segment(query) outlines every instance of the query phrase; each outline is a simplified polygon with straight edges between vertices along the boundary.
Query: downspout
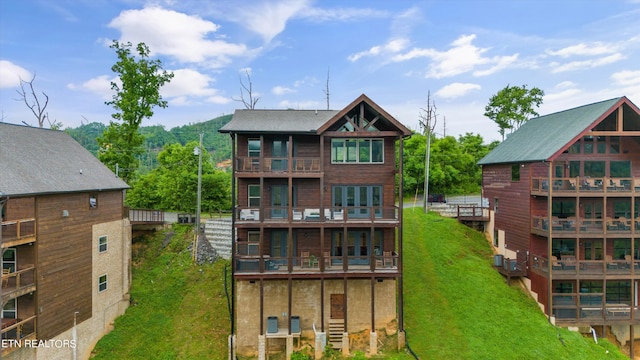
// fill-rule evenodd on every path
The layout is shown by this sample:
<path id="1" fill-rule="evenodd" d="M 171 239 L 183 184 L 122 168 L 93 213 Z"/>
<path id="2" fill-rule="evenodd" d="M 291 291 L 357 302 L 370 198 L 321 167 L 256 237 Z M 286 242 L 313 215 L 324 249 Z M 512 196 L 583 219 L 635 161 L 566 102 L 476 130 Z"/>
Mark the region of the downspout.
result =
<path id="1" fill-rule="evenodd" d="M 236 230 L 235 226 L 236 214 L 236 179 L 235 175 L 236 173 L 237 153 L 236 149 L 237 143 L 237 134 L 230 134 L 232 143 L 231 145 L 232 149 L 232 181 L 231 186 L 232 208 L 231 229 L 232 227 L 231 235 L 232 239 L 231 240 L 232 245 L 231 252 L 231 301 L 230 324 L 230 349 L 229 358 L 232 360 L 235 358 L 235 306 L 236 302 L 235 297 L 235 268 L 236 256 L 235 252 L 236 244 Z"/>
<path id="2" fill-rule="evenodd" d="M 548 281 L 547 291 L 548 301 L 547 299 L 548 307 L 548 319 L 549 323 L 552 323 L 551 319 L 552 313 L 552 269 L 552 242 L 553 238 L 552 213 L 552 185 L 551 181 L 552 169 L 552 164 L 548 161 L 548 184 L 547 211 L 549 235 L 548 238 L 548 272 L 549 276 Z"/>

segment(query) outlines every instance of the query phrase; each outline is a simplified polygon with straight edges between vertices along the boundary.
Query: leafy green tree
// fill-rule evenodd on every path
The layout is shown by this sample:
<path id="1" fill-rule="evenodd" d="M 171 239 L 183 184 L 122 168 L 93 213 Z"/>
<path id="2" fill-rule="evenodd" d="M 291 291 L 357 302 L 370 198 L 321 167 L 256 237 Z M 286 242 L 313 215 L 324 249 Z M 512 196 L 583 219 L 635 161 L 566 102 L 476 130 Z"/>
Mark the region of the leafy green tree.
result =
<path id="1" fill-rule="evenodd" d="M 544 92 L 535 86 L 529 90 L 526 85 L 520 86 L 511 86 L 507 86 L 491 97 L 489 103 L 485 108 L 485 116 L 496 122 L 499 127 L 499 131 L 504 141 L 505 130 L 509 129 L 512 131 L 516 130 L 532 116 L 538 116 L 538 114 L 534 109 L 534 105 L 537 109 L 543 101 Z"/>
<path id="2" fill-rule="evenodd" d="M 162 99 L 159 91 L 162 86 L 173 78 L 173 74 L 162 69 L 162 61 L 149 59 L 150 50 L 144 43 L 140 43 L 135 47 L 140 59 L 131 54 L 132 43 L 121 44 L 115 40 L 110 47 L 116 51 L 118 60 L 112 67 L 112 71 L 119 75 L 120 82 L 111 81 L 111 88 L 115 93 L 110 101 L 104 102 L 116 110 L 112 115 L 113 120 L 98 141 L 100 145 L 99 159 L 114 171 L 117 163 L 124 171 L 121 177 L 128 182 L 133 179 L 139 163 L 138 158 L 143 151 L 142 145 L 145 139 L 138 131 L 143 119 L 153 117 L 153 108 L 157 106 L 163 108 L 167 107 L 167 102 Z"/>
<path id="3" fill-rule="evenodd" d="M 159 166 L 147 174 L 143 175 L 134 182 L 132 188 L 127 194 L 127 204 L 132 207 L 138 207 L 190 212 L 195 212 L 197 199 L 198 157 L 193 153 L 194 148 L 198 146 L 198 142 L 192 141 L 185 145 L 175 144 L 167 145 L 158 155 L 158 162 Z M 221 210 L 229 210 L 231 206 L 231 175 L 222 171 L 216 170 L 210 160 L 210 156 L 204 149 L 202 168 L 202 190 L 201 207 L 203 212 L 213 212 Z"/>

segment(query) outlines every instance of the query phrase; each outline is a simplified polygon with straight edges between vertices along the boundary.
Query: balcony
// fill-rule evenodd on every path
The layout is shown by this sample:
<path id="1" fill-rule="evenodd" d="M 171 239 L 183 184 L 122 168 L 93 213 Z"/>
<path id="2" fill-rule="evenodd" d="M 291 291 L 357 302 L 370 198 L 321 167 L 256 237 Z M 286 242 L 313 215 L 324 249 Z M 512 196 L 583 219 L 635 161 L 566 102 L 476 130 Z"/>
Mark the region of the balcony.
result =
<path id="1" fill-rule="evenodd" d="M 579 275 L 598 275 L 602 276 L 607 275 L 613 275 L 615 276 L 640 274 L 640 260 L 636 259 L 632 259 L 629 254 L 623 259 L 612 259 L 611 255 L 606 255 L 604 260 L 581 260 L 572 255 L 562 255 L 560 258 L 553 256 L 551 262 L 553 274 L 553 278 L 574 278 Z M 531 269 L 547 277 L 549 269 L 549 260 L 541 256 L 531 256 Z"/>
<path id="2" fill-rule="evenodd" d="M 636 231 L 640 230 L 640 218 L 633 219 L 619 218 L 612 218 L 608 217 L 603 220 L 599 219 L 577 219 L 573 217 L 562 218 L 558 217 L 552 217 L 551 222 L 551 229 L 554 234 L 602 234 L 606 232 L 608 234 L 630 234 L 633 226 Z M 532 233 L 544 236 L 548 236 L 549 232 L 549 219 L 545 216 L 532 216 L 531 221 L 531 229 Z"/>
<path id="3" fill-rule="evenodd" d="M 569 293 L 565 294 L 553 294 L 553 314 L 558 322 L 573 323 L 577 323 L 584 321 L 592 325 L 606 321 L 610 323 L 618 320 L 627 321 L 631 319 L 632 311 L 635 319 L 638 317 L 638 307 L 632 307 L 630 303 L 622 302 L 610 302 L 602 301 L 605 297 L 603 293 Z"/>
<path id="4" fill-rule="evenodd" d="M 399 210 L 397 206 L 387 207 L 379 207 L 346 207 L 326 208 L 322 210 L 319 208 L 292 208 L 290 213 L 288 207 L 241 208 L 237 208 L 236 213 L 236 223 L 242 223 L 253 224 L 257 222 L 284 223 L 291 223 L 303 225 L 316 224 L 320 222 L 337 224 L 342 223 L 388 223 L 392 224 L 397 223 Z"/>
<path id="5" fill-rule="evenodd" d="M 270 174 L 294 174 L 298 175 L 311 174 L 319 175 L 321 173 L 320 158 L 316 157 L 271 158 L 243 157 L 236 158 L 236 172 L 243 175 L 260 174 L 267 176 Z"/>
<path id="6" fill-rule="evenodd" d="M 2 278 L 2 302 L 5 303 L 10 299 L 14 298 L 36 291 L 36 286 L 35 282 L 36 276 L 36 268 L 32 265 L 25 265 L 24 268 L 14 272 L 3 273 Z"/>
<path id="7" fill-rule="evenodd" d="M 35 222 L 35 218 L 27 218 L 18 220 L 4 221 L 1 223 L 2 233 L 2 248 L 6 248 L 13 247 L 24 244 L 31 243 L 36 241 Z"/>
<path id="8" fill-rule="evenodd" d="M 272 257 L 268 255 L 259 256 L 245 255 L 236 255 L 234 260 L 235 270 L 235 274 L 257 274 L 261 273 L 272 274 L 305 274 L 332 273 L 336 274 L 349 273 L 398 273 L 397 267 L 398 259 L 397 254 L 390 252 L 386 252 L 382 255 L 370 256 L 332 256 L 326 251 L 323 255 L 306 254 L 301 256 L 291 258 L 283 257 Z M 245 244 L 236 244 L 242 246 L 248 246 Z"/>
<path id="9" fill-rule="evenodd" d="M 2 356 L 6 356 L 10 353 L 20 348 L 18 345 L 22 345 L 22 342 L 26 340 L 32 340 L 36 339 L 36 315 L 33 315 L 25 319 L 15 318 L 2 318 L 2 325 L 1 336 L 3 343 L 2 352 Z"/>
<path id="10" fill-rule="evenodd" d="M 575 196 L 576 194 L 587 195 L 600 194 L 619 195 L 640 192 L 640 179 L 636 178 L 617 178 L 599 177 L 595 178 L 587 177 L 577 177 L 573 178 L 553 178 L 551 182 L 551 189 L 553 194 L 568 196 Z M 534 195 L 548 195 L 550 187 L 548 178 L 533 178 L 531 182 L 531 193 Z"/>

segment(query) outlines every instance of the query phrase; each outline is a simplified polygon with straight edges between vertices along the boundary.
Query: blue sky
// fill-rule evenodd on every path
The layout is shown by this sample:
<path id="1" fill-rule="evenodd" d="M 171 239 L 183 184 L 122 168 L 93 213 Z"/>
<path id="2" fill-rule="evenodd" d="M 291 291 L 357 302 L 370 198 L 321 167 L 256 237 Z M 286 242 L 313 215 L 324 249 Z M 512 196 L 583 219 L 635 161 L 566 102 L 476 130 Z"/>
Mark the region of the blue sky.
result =
<path id="1" fill-rule="evenodd" d="M 165 69 L 176 73 L 172 82 L 161 90 L 170 107 L 158 110 L 143 125 L 163 125 L 167 128 L 205 121 L 243 107 L 240 98 L 240 80 L 250 71 L 254 95 L 260 97 L 256 109 L 327 109 L 325 91 L 328 78 L 330 109 L 341 109 L 363 92 L 406 126 L 418 131 L 418 118 L 429 91 L 438 113 L 436 132 L 441 135 L 481 134 L 486 142 L 500 139 L 497 126 L 482 114 L 491 96 L 509 84 L 540 88 L 545 91 L 544 104 L 537 110 L 541 115 L 623 95 L 640 106 L 640 0 L 433 1 L 337 1 L 266 1 L 254 0 L 236 1 L 160 0 L 154 2 L 133 0 L 3 0 L 0 4 L 0 118 L 3 122 L 38 124 L 25 104 L 18 101 L 19 78 L 29 80 L 36 73 L 35 89 L 49 95 L 48 116 L 68 127 L 75 127 L 86 121 L 108 123 L 112 109 L 103 103 L 112 96 L 109 83 L 116 77 L 110 69 L 117 59 L 113 50 L 108 47 L 112 40 L 147 43 L 154 58 L 162 59 Z"/>

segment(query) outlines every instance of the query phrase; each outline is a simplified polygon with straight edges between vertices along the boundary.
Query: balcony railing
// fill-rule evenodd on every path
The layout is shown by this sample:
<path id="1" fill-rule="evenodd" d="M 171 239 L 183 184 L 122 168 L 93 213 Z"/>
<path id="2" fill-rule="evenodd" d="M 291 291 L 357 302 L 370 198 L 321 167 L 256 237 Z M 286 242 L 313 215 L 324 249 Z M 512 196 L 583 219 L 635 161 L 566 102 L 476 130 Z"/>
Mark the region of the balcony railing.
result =
<path id="1" fill-rule="evenodd" d="M 640 230 L 640 217 L 634 220 L 625 218 L 619 218 L 591 219 L 577 219 L 573 217 L 562 218 L 558 217 L 552 217 L 551 222 L 551 228 L 554 233 L 578 233 L 593 234 L 606 232 L 613 234 L 630 234 L 633 226 L 636 231 Z M 549 219 L 545 216 L 532 216 L 531 221 L 531 226 L 532 232 L 544 235 L 549 233 Z"/>
<path id="2" fill-rule="evenodd" d="M 236 217 L 237 221 L 257 222 L 261 221 L 278 222 L 292 222 L 296 223 L 315 222 L 380 222 L 397 221 L 398 217 L 398 208 L 394 206 L 392 207 L 353 207 L 325 208 L 322 212 L 320 208 L 293 208 L 290 213 L 288 207 L 241 208 L 237 208 Z"/>
<path id="3" fill-rule="evenodd" d="M 2 323 L 1 337 L 3 342 L 2 355 L 5 356 L 17 349 L 19 349 L 23 341 L 28 340 L 36 339 L 36 323 L 37 317 L 34 315 L 25 319 L 3 318 Z"/>
<path id="4" fill-rule="evenodd" d="M 589 275 L 623 275 L 640 274 L 640 260 L 632 259 L 627 255 L 627 259 L 619 259 L 613 260 L 610 256 L 606 256 L 604 260 L 585 260 L 575 259 L 575 256 L 568 255 L 564 255 L 559 258 L 552 258 L 552 270 L 555 275 L 574 275 L 578 274 Z M 533 256 L 531 259 L 531 268 L 542 273 L 548 273 L 549 265 L 549 260 L 541 256 Z"/>
<path id="5" fill-rule="evenodd" d="M 637 318 L 637 308 L 632 307 L 630 303 L 620 302 L 604 302 L 605 295 L 601 293 L 570 293 L 566 294 L 553 294 L 553 313 L 557 320 L 562 321 L 573 322 L 581 320 L 591 321 L 616 320 L 627 320 L 631 319 L 631 311 L 635 312 L 634 318 Z"/>
<path id="6" fill-rule="evenodd" d="M 562 194 L 570 194 L 585 193 L 589 194 L 600 193 L 621 193 L 640 192 L 640 179 L 636 178 L 620 178 L 598 177 L 577 177 L 573 178 L 553 178 L 550 183 L 547 178 L 533 178 L 531 184 L 531 191 L 535 193 L 548 193 L 551 187 L 553 193 Z"/>
<path id="7" fill-rule="evenodd" d="M 27 265 L 24 269 L 6 274 L 2 274 L 2 299 L 3 303 L 7 300 L 13 297 L 22 295 L 22 294 L 35 291 L 36 268 L 32 265 Z"/>
<path id="8" fill-rule="evenodd" d="M 346 257 L 346 267 L 344 264 L 345 258 L 342 256 L 329 256 L 331 255 L 319 256 L 311 255 L 294 257 L 290 259 L 286 257 L 255 256 L 235 255 L 235 273 L 311 273 L 324 271 L 325 272 L 366 272 L 370 271 L 381 272 L 397 272 L 398 256 L 391 253 L 379 256 L 350 256 Z"/>
<path id="9" fill-rule="evenodd" d="M 1 223 L 2 233 L 2 247 L 4 248 L 19 245 L 23 243 L 31 242 L 35 240 L 35 218 L 27 218 L 18 220 L 4 221 Z"/>
<path id="10" fill-rule="evenodd" d="M 299 157 L 287 158 L 271 157 L 267 158 L 247 157 L 238 157 L 236 165 L 236 172 L 241 173 L 279 173 L 284 172 L 299 173 L 320 173 L 321 169 L 319 157 Z"/>

